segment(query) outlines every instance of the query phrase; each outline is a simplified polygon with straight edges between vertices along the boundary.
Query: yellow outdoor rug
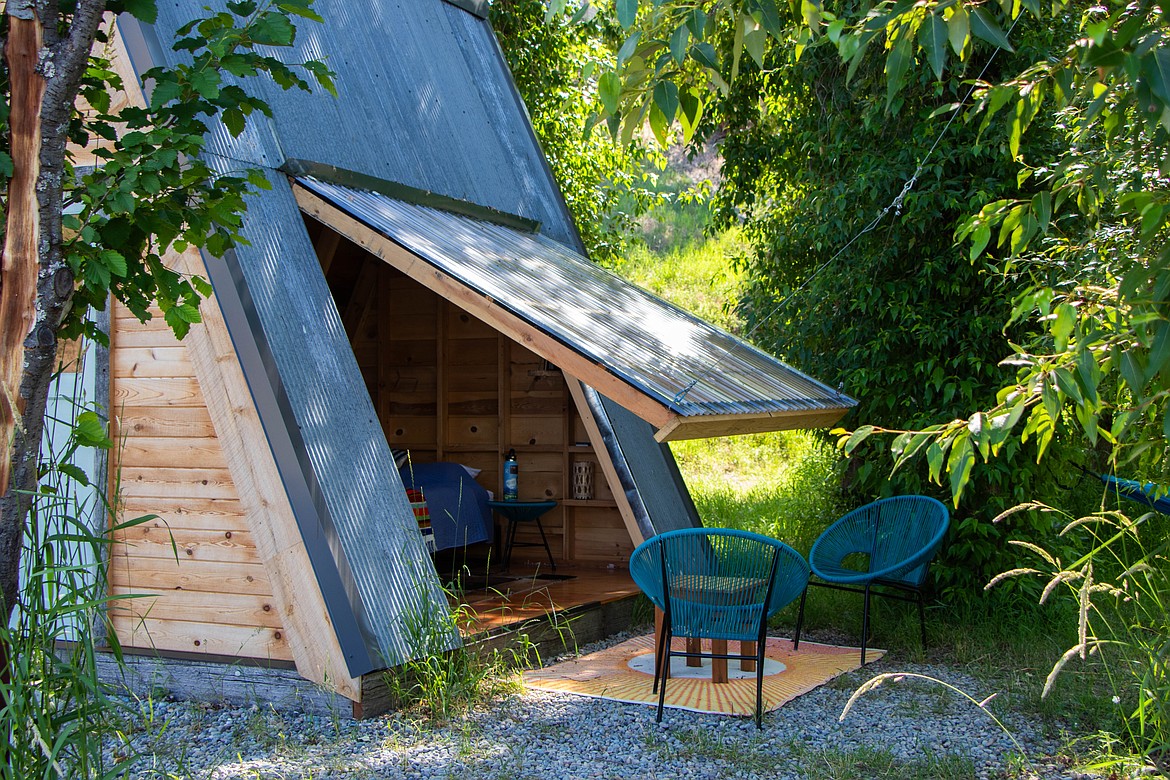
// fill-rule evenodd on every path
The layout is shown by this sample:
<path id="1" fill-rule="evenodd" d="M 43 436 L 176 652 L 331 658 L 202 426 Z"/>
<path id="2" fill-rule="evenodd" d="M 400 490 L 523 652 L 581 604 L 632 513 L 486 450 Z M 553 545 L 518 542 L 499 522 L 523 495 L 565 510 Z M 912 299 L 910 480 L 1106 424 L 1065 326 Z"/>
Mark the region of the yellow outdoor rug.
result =
<path id="1" fill-rule="evenodd" d="M 658 695 L 652 692 L 654 655 L 652 635 L 634 638 L 604 650 L 524 674 L 527 687 L 609 699 L 622 702 L 657 705 Z M 771 638 L 767 643 L 763 685 L 763 711 L 771 711 L 843 673 L 860 667 L 860 650 L 802 641 L 799 651 L 793 653 L 791 640 Z M 711 659 L 704 659 L 702 668 L 687 667 L 685 658 L 673 658 L 665 706 L 699 712 L 746 716 L 754 715 L 756 696 L 756 673 L 740 671 L 738 661 L 728 661 L 729 683 L 711 684 Z M 867 662 L 880 659 L 886 651 L 870 648 L 867 652 Z M 674 639 L 674 650 L 684 650 L 685 639 Z M 730 652 L 738 652 L 737 643 L 731 642 Z M 704 641 L 704 651 L 709 651 L 709 644 Z"/>

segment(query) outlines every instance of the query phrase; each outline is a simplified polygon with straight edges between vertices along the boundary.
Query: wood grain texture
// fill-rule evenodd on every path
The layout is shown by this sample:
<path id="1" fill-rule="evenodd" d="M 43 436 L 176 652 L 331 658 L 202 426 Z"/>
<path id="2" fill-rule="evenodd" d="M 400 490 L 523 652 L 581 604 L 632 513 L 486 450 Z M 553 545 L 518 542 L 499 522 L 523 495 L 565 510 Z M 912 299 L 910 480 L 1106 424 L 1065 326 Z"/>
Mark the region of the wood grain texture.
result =
<path id="1" fill-rule="evenodd" d="M 109 592 L 116 600 L 110 607 L 111 614 L 134 618 L 151 618 L 157 620 L 181 621 L 280 630 L 281 622 L 276 612 L 271 595 L 228 593 L 167 588 L 152 589 L 136 584 L 133 590 L 114 585 Z"/>
<path id="2" fill-rule="evenodd" d="M 157 465 L 165 458 L 177 458 L 184 468 L 205 469 L 227 469 L 227 462 L 220 443 L 216 437 L 185 437 L 177 441 L 172 437 L 128 436 L 120 449 L 119 460 L 123 467 L 139 467 L 146 468 Z"/>
<path id="3" fill-rule="evenodd" d="M 193 621 L 161 620 L 149 617 L 137 618 L 124 615 L 112 615 L 112 624 L 126 646 L 162 650 L 270 660 L 293 660 L 285 633 L 282 629 L 234 626 L 215 623 L 201 623 Z"/>
<path id="4" fill-rule="evenodd" d="M 184 558 L 178 561 L 162 559 L 153 561 L 135 560 L 132 567 L 124 565 L 110 568 L 110 587 L 125 592 L 137 592 L 142 589 L 163 585 L 162 589 L 271 596 L 271 588 L 266 571 L 262 563 L 221 562 L 198 560 L 188 560 Z"/>
<path id="5" fill-rule="evenodd" d="M 139 559 L 145 558 L 166 560 L 189 559 L 225 562 L 258 563 L 260 559 L 250 533 L 245 531 L 229 532 L 184 529 L 176 528 L 157 528 L 147 525 L 138 525 L 117 532 L 111 547 L 111 562 L 125 558 L 132 565 Z"/>
<path id="6" fill-rule="evenodd" d="M 360 682 L 349 675 L 344 656 L 315 577 L 311 575 L 313 569 L 264 432 L 219 306 L 213 299 L 202 306 L 202 322 L 194 325 L 187 339 L 193 366 L 206 395 L 206 400 L 250 526 L 257 553 L 269 575 L 277 614 L 284 627 L 281 631 L 281 652 L 295 660 L 298 671 L 305 677 L 355 701 L 360 697 Z M 179 260 L 189 273 L 205 274 L 201 257 L 191 250 Z"/>
<path id="7" fill-rule="evenodd" d="M 121 348 L 111 355 L 111 369 L 116 377 L 150 378 L 155 377 L 189 377 L 194 375 L 194 368 L 191 364 L 185 347 L 180 345 L 174 346 L 134 347 L 128 346 Z"/>
<path id="8" fill-rule="evenodd" d="M 6 230 L 3 253 L 0 257 L 0 496 L 7 494 L 16 425 L 25 411 L 20 389 L 24 368 L 25 340 L 35 323 L 39 254 L 40 216 L 36 185 L 40 172 L 41 123 L 40 114 L 45 82 L 37 68 L 43 32 L 37 17 L 22 19 L 9 15 L 6 46 L 9 90 L 9 136 L 13 173 L 7 184 L 5 208 Z"/>
<path id="9" fill-rule="evenodd" d="M 114 416 L 118 421 L 121 432 L 127 436 L 161 436 L 171 438 L 209 438 L 216 434 L 206 405 L 198 407 L 136 407 L 119 409 L 115 407 Z"/>
<path id="10" fill-rule="evenodd" d="M 135 407 L 203 407 L 206 403 L 197 380 L 193 377 L 157 378 L 122 377 L 116 379 L 112 402 L 115 409 Z"/>
<path id="11" fill-rule="evenodd" d="M 194 496 L 224 498 L 236 498 L 238 494 L 229 470 L 225 468 L 179 468 L 137 467 L 123 466 L 120 485 L 124 497 L 157 497 L 161 498 Z M 178 452 L 173 451 L 169 453 L 159 453 L 163 462 L 173 461 Z"/>
<path id="12" fill-rule="evenodd" d="M 161 688 L 178 698 L 210 705 L 226 703 L 247 707 L 263 702 L 281 711 L 292 711 L 315 714 L 331 722 L 353 718 L 353 703 L 301 677 L 295 670 L 241 663 L 229 664 L 214 660 L 203 661 L 187 657 L 177 658 L 171 653 L 165 658 L 154 654 L 127 654 L 121 667 L 105 654 L 99 656 L 98 667 L 102 679 L 116 686 L 126 686 L 144 697 Z"/>

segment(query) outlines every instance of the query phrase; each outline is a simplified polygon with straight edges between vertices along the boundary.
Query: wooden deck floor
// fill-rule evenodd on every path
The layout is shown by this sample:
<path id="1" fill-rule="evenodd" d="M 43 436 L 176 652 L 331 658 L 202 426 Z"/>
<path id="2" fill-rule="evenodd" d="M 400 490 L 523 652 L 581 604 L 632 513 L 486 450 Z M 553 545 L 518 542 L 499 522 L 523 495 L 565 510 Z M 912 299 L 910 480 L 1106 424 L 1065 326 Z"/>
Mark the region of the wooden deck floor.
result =
<path id="1" fill-rule="evenodd" d="M 465 591 L 462 600 L 475 614 L 462 628 L 465 637 L 498 631 L 557 613 L 603 605 L 634 597 L 640 592 L 625 569 L 560 568 L 547 574 L 567 579 L 544 579 L 545 571 L 515 566 L 508 576 L 494 580 L 489 587 Z M 625 626 L 615 626 L 614 631 L 621 630 Z"/>

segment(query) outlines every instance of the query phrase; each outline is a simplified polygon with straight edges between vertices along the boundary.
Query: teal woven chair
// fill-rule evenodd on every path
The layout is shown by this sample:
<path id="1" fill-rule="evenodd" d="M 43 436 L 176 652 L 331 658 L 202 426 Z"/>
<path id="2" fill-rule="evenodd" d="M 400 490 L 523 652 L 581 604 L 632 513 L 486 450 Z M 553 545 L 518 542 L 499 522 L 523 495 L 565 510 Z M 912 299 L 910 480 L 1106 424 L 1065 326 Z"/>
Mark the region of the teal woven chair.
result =
<path id="1" fill-rule="evenodd" d="M 805 589 L 810 569 L 803 557 L 789 546 L 764 536 L 736 530 L 695 528 L 663 533 L 643 543 L 631 555 L 630 572 L 634 580 L 655 606 L 663 611 L 662 633 L 658 638 L 653 690 L 660 694 L 656 721 L 661 722 L 664 708 L 667 672 L 672 657 L 698 657 L 756 661 L 757 682 L 756 725 L 762 729 L 762 689 L 767 619 L 797 598 Z M 673 637 L 756 642 L 756 655 L 673 651 L 669 648 Z"/>
<path id="2" fill-rule="evenodd" d="M 850 512 L 831 525 L 814 543 L 809 556 L 812 573 L 817 578 L 808 584 L 864 593 L 863 618 L 861 645 L 861 663 L 865 664 L 871 593 L 918 604 L 922 643 L 926 645 L 925 618 L 921 588 L 927 575 L 929 565 L 941 544 L 949 525 L 949 514 L 945 505 L 933 498 L 922 496 L 900 496 L 877 501 Z M 799 648 L 807 589 L 802 595 L 793 649 Z M 896 591 L 873 590 L 876 585 Z M 912 596 L 902 595 L 898 592 L 909 592 Z"/>

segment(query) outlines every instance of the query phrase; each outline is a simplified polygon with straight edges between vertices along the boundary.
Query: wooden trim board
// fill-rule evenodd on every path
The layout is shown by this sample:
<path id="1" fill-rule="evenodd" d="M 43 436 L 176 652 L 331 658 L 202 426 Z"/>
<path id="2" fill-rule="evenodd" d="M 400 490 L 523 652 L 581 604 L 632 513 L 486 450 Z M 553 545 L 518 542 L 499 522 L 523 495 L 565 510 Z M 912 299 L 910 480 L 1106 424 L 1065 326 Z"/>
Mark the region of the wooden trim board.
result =
<path id="1" fill-rule="evenodd" d="M 660 442 L 798 429 L 827 428 L 839 421 L 849 409 L 838 408 L 785 412 L 771 412 L 693 416 L 684 418 L 676 415 L 656 432 L 655 439 Z"/>
<path id="2" fill-rule="evenodd" d="M 353 701 L 360 701 L 360 682 L 349 675 L 345 659 L 315 577 L 309 575 L 313 569 L 241 367 L 217 301 L 213 297 L 201 305 L 202 323 L 194 324 L 185 340 L 215 428 L 239 495 L 256 548 L 267 570 L 275 602 L 298 672 L 307 679 L 331 689 Z M 189 274 L 207 275 L 201 256 L 191 249 L 178 258 L 178 265 Z"/>

